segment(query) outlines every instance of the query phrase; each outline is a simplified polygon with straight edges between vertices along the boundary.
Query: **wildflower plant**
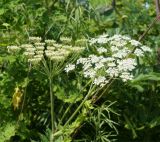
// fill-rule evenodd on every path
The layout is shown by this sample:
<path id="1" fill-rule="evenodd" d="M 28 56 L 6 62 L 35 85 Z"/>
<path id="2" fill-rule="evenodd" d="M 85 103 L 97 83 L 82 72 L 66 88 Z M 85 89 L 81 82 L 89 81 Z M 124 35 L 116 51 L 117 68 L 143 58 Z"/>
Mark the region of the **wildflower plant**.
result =
<path id="1" fill-rule="evenodd" d="M 65 126 L 69 124 L 73 118 L 77 115 L 80 110 L 83 112 L 86 102 L 90 102 L 90 106 L 93 106 L 108 90 L 111 85 L 112 85 L 113 81 L 117 81 L 120 80 L 125 83 L 127 83 L 132 80 L 133 80 L 136 74 L 136 70 L 138 69 L 139 63 L 139 59 L 143 60 L 147 54 L 152 52 L 151 48 L 147 46 L 142 45 L 139 41 L 134 40 L 129 37 L 121 35 L 114 35 L 110 37 L 107 34 L 101 35 L 96 38 L 92 38 L 89 42 L 88 52 L 83 56 L 82 56 L 77 60 L 74 63 L 66 65 L 65 70 L 69 76 L 70 71 L 71 72 L 75 72 L 84 79 L 81 80 L 88 80 L 90 86 L 88 91 L 84 97 L 84 98 L 75 111 L 68 120 L 65 124 Z M 86 119 L 81 119 L 80 125 L 84 120 Z M 84 116 L 88 114 L 85 112 Z"/>
<path id="2" fill-rule="evenodd" d="M 49 86 L 49 90 L 51 105 L 51 117 L 52 133 L 50 139 L 51 142 L 54 140 L 54 135 L 53 135 L 56 130 L 55 125 L 56 123 L 54 109 L 54 103 L 55 97 L 53 93 L 53 89 L 54 85 L 53 86 L 53 81 L 64 69 L 65 65 L 69 62 L 73 62 L 84 49 L 84 47 L 72 46 L 67 44 L 59 44 L 54 40 L 48 39 L 43 42 L 42 43 L 42 39 L 39 37 L 29 37 L 29 44 L 23 44 L 19 46 L 8 46 L 8 51 L 14 54 L 17 53 L 15 54 L 21 53 L 22 55 L 29 64 L 30 69 L 29 70 L 33 67 L 35 68 L 47 77 Z M 69 38 L 64 38 L 65 42 L 67 41 L 71 42 L 69 40 Z M 62 41 L 63 43 L 63 38 Z"/>
<path id="3" fill-rule="evenodd" d="M 39 66 L 38 70 L 47 76 L 49 87 L 50 98 L 51 104 L 51 118 L 52 130 L 51 137 L 50 141 L 56 140 L 60 138 L 64 141 L 66 137 L 71 140 L 70 136 L 85 120 L 86 122 L 88 112 L 94 108 L 94 104 L 100 99 L 109 88 L 112 85 L 113 81 L 117 81 L 121 80 L 122 82 L 127 83 L 132 80 L 133 80 L 136 75 L 136 72 L 139 66 L 139 61 L 145 59 L 148 53 L 153 51 L 147 46 L 142 45 L 139 41 L 134 40 L 129 37 L 121 35 L 114 35 L 109 37 L 106 33 L 95 38 L 90 39 L 87 46 L 86 46 L 85 54 L 80 54 L 85 49 L 84 47 L 70 46 L 71 40 L 68 38 L 61 38 L 62 43 L 57 43 L 53 40 L 46 40 L 42 42 L 42 39 L 38 37 L 29 37 L 29 44 L 23 44 L 19 46 L 9 46 L 8 51 L 13 51 L 15 54 L 15 51 L 21 51 L 21 52 L 29 64 L 33 67 L 37 67 Z M 63 71 L 67 73 L 67 77 L 73 74 L 71 73 L 76 73 L 77 84 L 81 83 L 80 93 L 83 94 L 83 98 L 70 116 L 70 111 L 74 103 L 70 103 L 59 120 L 56 120 L 55 115 L 55 107 L 54 109 L 55 96 L 53 92 L 53 86 L 54 88 L 53 80 Z M 76 97 L 74 102 L 77 102 Z M 80 80 L 82 82 L 77 82 Z M 64 118 L 67 116 L 67 119 Z M 81 55 L 79 59 L 79 55 Z"/>

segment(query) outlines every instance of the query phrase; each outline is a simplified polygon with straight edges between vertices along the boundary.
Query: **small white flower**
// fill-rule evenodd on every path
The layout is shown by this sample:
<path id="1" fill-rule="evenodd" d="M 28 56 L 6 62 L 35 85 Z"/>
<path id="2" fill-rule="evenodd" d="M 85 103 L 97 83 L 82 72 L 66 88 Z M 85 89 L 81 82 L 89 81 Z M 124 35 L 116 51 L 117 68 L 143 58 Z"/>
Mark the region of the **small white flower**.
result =
<path id="1" fill-rule="evenodd" d="M 101 64 L 102 63 L 106 63 L 108 61 L 107 58 L 104 57 L 100 59 Z"/>
<path id="2" fill-rule="evenodd" d="M 93 44 L 97 43 L 97 39 L 93 38 L 90 40 L 89 41 L 89 45 L 93 45 Z"/>
<path id="3" fill-rule="evenodd" d="M 36 49 L 39 50 L 44 50 L 44 46 L 36 46 Z"/>
<path id="4" fill-rule="evenodd" d="M 131 75 L 131 74 L 127 72 L 123 72 L 120 76 L 121 79 L 125 82 L 129 80 L 132 80 L 133 79 L 133 75 Z"/>
<path id="5" fill-rule="evenodd" d="M 53 46 L 57 48 L 61 48 L 62 46 L 62 44 L 58 44 L 54 43 Z"/>
<path id="6" fill-rule="evenodd" d="M 108 43 L 108 39 L 104 37 L 100 37 L 97 39 L 97 43 L 102 44 Z"/>
<path id="7" fill-rule="evenodd" d="M 73 47 L 69 45 L 62 45 L 62 49 L 64 49 L 68 51 L 72 51 L 73 49 Z"/>
<path id="8" fill-rule="evenodd" d="M 34 58 L 41 58 L 42 59 L 43 58 L 43 54 L 41 55 L 35 55 Z"/>
<path id="9" fill-rule="evenodd" d="M 35 44 L 35 46 L 44 46 L 45 44 L 46 43 L 38 42 L 33 44 Z"/>
<path id="10" fill-rule="evenodd" d="M 128 54 L 128 52 L 123 49 L 124 50 L 120 50 L 116 53 L 112 55 L 113 57 L 120 58 L 120 59 L 127 56 Z"/>
<path id="11" fill-rule="evenodd" d="M 32 42 L 37 43 L 35 42 L 40 42 L 41 41 L 41 37 L 29 37 L 29 40 Z"/>
<path id="12" fill-rule="evenodd" d="M 103 66 L 104 68 L 104 64 L 101 62 L 99 62 L 95 64 L 95 68 L 93 69 L 97 70 L 102 68 Z"/>
<path id="13" fill-rule="evenodd" d="M 67 37 L 61 37 L 60 40 L 64 42 L 71 42 L 72 39 Z"/>
<path id="14" fill-rule="evenodd" d="M 104 76 L 100 76 L 97 78 L 95 78 L 93 83 L 98 86 L 104 87 L 103 86 L 108 83 L 108 79 L 107 81 L 106 78 Z"/>
<path id="15" fill-rule="evenodd" d="M 126 36 L 123 36 L 122 38 L 127 41 L 131 40 L 131 38 Z"/>
<path id="16" fill-rule="evenodd" d="M 107 35 L 100 35 L 100 36 L 96 38 L 92 38 L 89 42 L 91 46 L 92 45 L 96 43 L 100 44 L 104 44 L 109 42 L 108 41 Z"/>
<path id="17" fill-rule="evenodd" d="M 47 46 L 47 50 L 55 50 L 55 47 L 53 46 Z"/>
<path id="18" fill-rule="evenodd" d="M 45 55 L 48 57 L 50 57 L 54 55 L 52 50 L 45 50 Z"/>
<path id="19" fill-rule="evenodd" d="M 107 56 L 106 61 L 111 62 L 115 61 L 115 58 L 111 57 L 108 57 Z"/>
<path id="20" fill-rule="evenodd" d="M 91 78 L 95 77 L 96 73 L 96 71 L 92 69 L 88 69 L 90 70 L 83 71 L 85 72 L 83 73 L 85 78 Z"/>
<path id="21" fill-rule="evenodd" d="M 26 48 L 26 51 L 29 52 L 33 52 L 37 49 L 33 48 Z"/>
<path id="22" fill-rule="evenodd" d="M 109 36 L 108 34 L 104 33 L 98 37 L 101 38 L 105 38 Z"/>
<path id="23" fill-rule="evenodd" d="M 88 60 L 87 58 L 86 58 L 80 58 L 78 59 L 76 64 L 84 64 L 89 61 Z"/>
<path id="24" fill-rule="evenodd" d="M 73 64 L 68 64 L 65 68 L 64 70 L 68 73 L 69 72 L 75 69 L 75 65 Z"/>
<path id="25" fill-rule="evenodd" d="M 113 62 L 109 63 L 108 62 L 108 67 L 115 67 L 117 65 Z"/>
<path id="26" fill-rule="evenodd" d="M 27 48 L 33 48 L 33 45 L 31 44 L 22 44 L 21 47 L 22 48 L 26 49 Z"/>
<path id="27" fill-rule="evenodd" d="M 111 46 L 111 51 L 114 52 L 118 51 L 119 49 L 115 46 Z"/>
<path id="28" fill-rule="evenodd" d="M 25 52 L 22 54 L 28 57 L 31 57 L 35 55 L 35 53 L 33 52 Z"/>
<path id="29" fill-rule="evenodd" d="M 8 46 L 7 48 L 9 53 L 11 50 L 11 52 L 18 51 L 21 49 L 19 46 Z"/>
<path id="30" fill-rule="evenodd" d="M 109 67 L 106 71 L 107 74 L 111 77 L 117 77 L 119 74 L 119 70 L 117 68 Z"/>
<path id="31" fill-rule="evenodd" d="M 34 52 L 38 55 L 43 55 L 44 51 L 36 51 Z"/>
<path id="32" fill-rule="evenodd" d="M 130 58 L 126 59 L 117 61 L 118 65 L 119 66 L 117 66 L 119 71 L 133 71 L 131 70 L 135 69 L 136 65 L 137 65 L 135 59 Z"/>
<path id="33" fill-rule="evenodd" d="M 146 46 L 141 46 L 140 48 L 145 52 L 152 52 L 151 48 Z"/>
<path id="34" fill-rule="evenodd" d="M 83 70 L 87 70 L 92 67 L 92 64 L 88 63 L 85 63 L 83 66 Z"/>
<path id="35" fill-rule="evenodd" d="M 53 45 L 56 41 L 52 39 L 49 39 L 45 40 L 45 43 L 47 43 L 47 45 Z"/>
<path id="36" fill-rule="evenodd" d="M 141 45 L 141 43 L 139 41 L 133 40 L 128 41 L 132 44 L 130 45 L 137 46 Z"/>
<path id="37" fill-rule="evenodd" d="M 96 39 L 93 38 L 89 40 L 89 45 L 92 45 L 96 43 Z"/>
<path id="38" fill-rule="evenodd" d="M 103 47 L 101 47 L 97 49 L 98 53 L 101 53 L 99 54 L 107 52 L 107 49 Z"/>
<path id="39" fill-rule="evenodd" d="M 140 57 L 144 56 L 144 52 L 140 49 L 136 49 L 134 52 L 135 55 L 139 57 Z"/>
<path id="40" fill-rule="evenodd" d="M 150 7 L 150 5 L 147 1 L 144 5 L 146 9 L 149 9 Z"/>
<path id="41" fill-rule="evenodd" d="M 91 63 L 96 63 L 100 61 L 100 58 L 98 56 L 91 54 L 93 55 L 89 55 L 89 56 Z"/>
<path id="42" fill-rule="evenodd" d="M 125 46 L 127 43 L 126 41 L 119 39 L 121 40 L 112 40 L 110 43 L 112 46 L 121 47 Z"/>

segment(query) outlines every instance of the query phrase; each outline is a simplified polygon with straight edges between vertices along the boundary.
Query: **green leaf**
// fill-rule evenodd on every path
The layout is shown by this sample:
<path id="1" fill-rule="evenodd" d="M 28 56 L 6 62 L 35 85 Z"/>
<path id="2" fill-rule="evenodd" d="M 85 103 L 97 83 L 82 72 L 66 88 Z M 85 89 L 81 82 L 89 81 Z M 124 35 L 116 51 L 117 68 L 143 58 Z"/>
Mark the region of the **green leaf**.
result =
<path id="1" fill-rule="evenodd" d="M 152 128 L 153 128 L 160 125 L 160 117 L 158 117 L 154 119 L 149 123 L 149 127 Z"/>
<path id="2" fill-rule="evenodd" d="M 144 89 L 141 85 L 137 84 L 136 85 L 132 85 L 132 87 L 137 89 L 139 92 L 143 92 L 144 90 Z"/>
<path id="3" fill-rule="evenodd" d="M 63 88 L 58 87 L 58 88 L 55 94 L 56 97 L 66 103 L 76 103 L 76 102 L 81 100 L 83 97 L 81 94 L 78 93 L 80 92 L 72 90 L 68 91 L 67 91 Z"/>
<path id="4" fill-rule="evenodd" d="M 141 74 L 135 78 L 132 82 L 133 83 L 137 83 L 137 82 L 149 80 L 160 81 L 160 73 L 150 72 L 152 73 L 146 74 Z"/>
<path id="5" fill-rule="evenodd" d="M 0 9 L 0 16 L 4 14 L 5 13 L 5 9 Z"/>
<path id="6" fill-rule="evenodd" d="M 11 137 L 15 135 L 16 131 L 16 126 L 15 125 L 11 123 L 7 123 L 6 125 L 1 128 L 0 129 L 1 133 L 0 136 L 0 140 L 3 142 L 8 141 L 6 140 L 10 140 Z"/>

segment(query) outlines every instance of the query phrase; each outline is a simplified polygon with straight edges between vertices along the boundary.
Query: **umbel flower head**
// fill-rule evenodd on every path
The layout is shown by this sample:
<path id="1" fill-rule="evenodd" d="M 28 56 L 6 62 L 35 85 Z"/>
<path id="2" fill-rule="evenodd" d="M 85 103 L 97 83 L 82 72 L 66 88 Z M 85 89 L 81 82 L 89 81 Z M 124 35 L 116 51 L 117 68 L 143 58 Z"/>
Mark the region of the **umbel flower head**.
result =
<path id="1" fill-rule="evenodd" d="M 143 45 L 138 41 L 134 40 L 129 37 L 120 35 L 115 35 L 110 37 L 106 34 L 102 35 L 101 35 L 96 38 L 92 38 L 89 42 L 90 47 L 92 50 L 92 48 L 96 49 L 96 52 L 90 52 L 88 56 L 86 57 L 82 57 L 77 60 L 76 63 L 67 65 L 65 69 L 67 73 L 73 70 L 81 68 L 80 69 L 80 70 L 85 78 L 88 78 L 93 80 L 93 84 L 97 85 L 102 87 L 103 86 L 108 83 L 110 79 L 120 79 L 124 82 L 130 81 L 134 78 L 134 74 L 133 73 L 137 66 L 137 57 L 139 58 L 143 58 L 147 52 L 152 52 L 152 50 L 148 47 Z"/>
<path id="2" fill-rule="evenodd" d="M 13 46 L 8 46 L 7 48 L 9 53 L 10 52 L 16 52 L 20 50 L 20 47 L 19 46 L 11 45 Z"/>
<path id="3" fill-rule="evenodd" d="M 68 46 L 70 45 L 60 44 L 56 43 L 56 41 L 51 39 L 44 40 L 46 41 L 44 42 L 40 42 L 43 40 L 39 37 L 29 37 L 29 42 L 31 42 L 27 44 L 23 44 L 19 46 L 8 46 L 7 48 L 9 52 L 16 52 L 21 50 L 23 51 L 23 55 L 27 58 L 28 62 L 35 64 L 39 63 L 42 59 L 46 58 L 53 61 L 59 61 L 57 62 L 64 61 L 70 54 L 75 53 L 81 53 L 84 49 L 84 47 Z M 69 40 L 69 38 L 63 38 L 64 41 Z"/>

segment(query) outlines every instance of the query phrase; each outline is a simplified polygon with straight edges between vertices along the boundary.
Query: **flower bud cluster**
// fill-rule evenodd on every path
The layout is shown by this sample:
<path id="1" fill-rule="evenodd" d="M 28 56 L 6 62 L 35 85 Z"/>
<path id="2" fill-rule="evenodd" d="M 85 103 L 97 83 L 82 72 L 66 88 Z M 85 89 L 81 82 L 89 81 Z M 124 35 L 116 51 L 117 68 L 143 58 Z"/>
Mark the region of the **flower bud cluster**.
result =
<path id="1" fill-rule="evenodd" d="M 17 46 L 11 45 L 13 46 L 8 46 L 7 48 L 9 53 L 10 52 L 15 52 L 20 51 L 20 48 L 21 47 Z"/>
<path id="2" fill-rule="evenodd" d="M 43 40 L 39 37 L 29 37 L 30 44 L 23 44 L 19 46 L 8 46 L 8 51 L 12 52 L 14 51 L 21 50 L 23 51 L 23 55 L 28 59 L 28 62 L 30 62 L 34 64 L 38 63 L 44 58 L 48 58 L 49 60 L 58 61 L 63 61 L 72 53 L 79 53 L 83 51 L 84 49 L 84 47 L 79 47 L 71 46 L 63 44 L 59 44 L 54 40 L 48 39 L 44 41 L 46 42 L 40 42 Z M 69 38 L 65 38 L 62 40 L 66 40 L 69 41 Z"/>
<path id="3" fill-rule="evenodd" d="M 73 39 L 66 37 L 61 37 L 60 40 L 65 44 L 70 44 L 72 40 Z"/>

